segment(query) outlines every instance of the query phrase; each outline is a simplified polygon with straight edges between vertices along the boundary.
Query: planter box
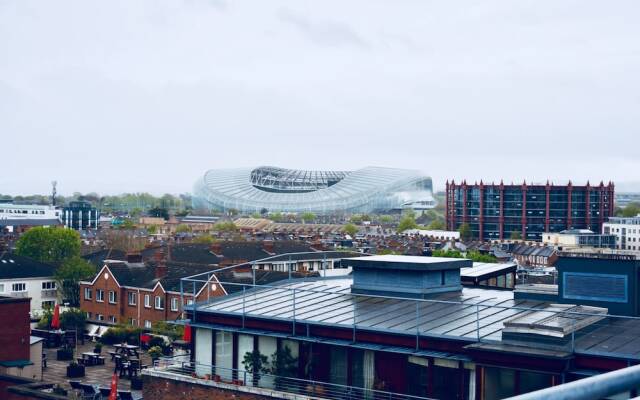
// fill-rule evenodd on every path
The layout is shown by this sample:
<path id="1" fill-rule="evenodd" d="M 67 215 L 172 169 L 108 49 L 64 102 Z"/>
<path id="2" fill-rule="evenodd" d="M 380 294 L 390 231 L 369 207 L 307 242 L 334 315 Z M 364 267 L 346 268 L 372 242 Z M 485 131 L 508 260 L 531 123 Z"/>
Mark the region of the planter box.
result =
<path id="1" fill-rule="evenodd" d="M 143 382 L 141 378 L 139 377 L 132 377 L 131 382 L 131 389 L 134 390 L 142 390 L 143 386 Z"/>
<path id="2" fill-rule="evenodd" d="M 68 366 L 67 367 L 67 377 L 72 378 L 77 378 L 84 377 L 85 375 L 85 367 L 82 365 L 70 365 Z"/>
<path id="3" fill-rule="evenodd" d="M 56 353 L 56 359 L 60 361 L 65 361 L 72 360 L 73 358 L 73 351 L 68 351 L 64 349 L 58 349 Z"/>

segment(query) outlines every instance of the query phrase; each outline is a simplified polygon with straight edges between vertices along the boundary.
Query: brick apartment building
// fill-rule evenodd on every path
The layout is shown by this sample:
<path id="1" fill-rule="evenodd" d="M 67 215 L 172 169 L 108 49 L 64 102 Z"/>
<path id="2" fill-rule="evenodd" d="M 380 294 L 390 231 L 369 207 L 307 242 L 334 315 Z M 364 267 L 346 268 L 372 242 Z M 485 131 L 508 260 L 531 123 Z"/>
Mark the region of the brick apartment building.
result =
<path id="1" fill-rule="evenodd" d="M 465 181 L 458 184 L 447 181 L 446 188 L 445 218 L 447 230 L 458 230 L 463 223 L 468 225 L 474 238 L 481 240 L 504 240 L 516 235 L 525 240 L 540 240 L 544 232 L 558 232 L 569 229 L 589 229 L 595 232 L 600 232 L 603 224 L 614 212 L 614 183 L 605 184 L 601 181 L 599 185 L 573 185 L 570 181 L 567 185 L 541 184 L 493 184 L 481 183 L 469 184 Z"/>
<path id="2" fill-rule="evenodd" d="M 100 325 L 124 324 L 149 329 L 154 322 L 177 320 L 181 315 L 183 306 L 194 302 L 202 302 L 214 297 L 223 296 L 242 289 L 241 284 L 250 285 L 254 283 L 254 276 L 249 265 L 250 261 L 289 252 L 309 251 L 314 249 L 300 242 L 218 242 L 211 245 L 191 244 L 171 246 L 167 258 L 162 248 L 145 250 L 142 254 L 126 254 L 119 252 L 102 252 L 86 256 L 89 261 L 99 266 L 97 275 L 90 281 L 80 282 L 80 308 L 87 313 L 88 322 Z M 184 297 L 180 295 L 180 282 L 182 278 L 214 271 L 233 265 L 241 265 L 231 270 L 227 269 L 208 275 L 208 283 L 202 282 L 184 288 Z M 255 272 L 255 284 L 266 284 L 289 278 L 288 272 L 259 270 Z M 293 272 L 292 277 L 318 276 L 312 272 Z M 125 258 L 126 260 L 113 260 L 112 257 Z"/>
<path id="3" fill-rule="evenodd" d="M 180 288 L 180 278 L 208 271 L 212 268 L 206 265 L 185 267 L 177 264 L 169 264 L 159 255 L 153 262 L 143 263 L 141 259 L 129 259 L 129 261 L 106 261 L 93 280 L 80 283 L 81 309 L 87 313 L 88 322 L 102 324 L 125 324 L 138 327 L 151 328 L 153 322 L 178 319 L 182 311 Z M 207 285 L 203 282 L 197 286 L 195 298 L 199 302 L 211 297 L 225 295 L 224 290 L 217 284 Z M 181 298 L 185 305 L 194 301 L 193 293 L 187 293 Z M 212 275 L 212 281 L 217 279 Z"/>

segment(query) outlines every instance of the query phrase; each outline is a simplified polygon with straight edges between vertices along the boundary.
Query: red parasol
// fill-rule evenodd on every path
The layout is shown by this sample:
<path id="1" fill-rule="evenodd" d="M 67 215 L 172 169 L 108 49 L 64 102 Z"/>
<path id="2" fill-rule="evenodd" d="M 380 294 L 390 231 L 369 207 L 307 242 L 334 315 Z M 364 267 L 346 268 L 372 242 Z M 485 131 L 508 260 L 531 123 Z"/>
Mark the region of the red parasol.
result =
<path id="1" fill-rule="evenodd" d="M 184 329 L 183 340 L 188 343 L 190 343 L 192 339 L 192 334 L 190 325 L 187 323 L 186 325 L 185 323 Z"/>
<path id="2" fill-rule="evenodd" d="M 60 328 L 60 319 L 59 304 L 55 304 L 54 311 L 51 322 L 51 328 L 56 330 Z"/>
<path id="3" fill-rule="evenodd" d="M 117 400 L 118 395 L 117 391 L 118 377 L 116 373 L 115 372 L 112 376 L 111 383 L 111 388 L 108 400 Z"/>

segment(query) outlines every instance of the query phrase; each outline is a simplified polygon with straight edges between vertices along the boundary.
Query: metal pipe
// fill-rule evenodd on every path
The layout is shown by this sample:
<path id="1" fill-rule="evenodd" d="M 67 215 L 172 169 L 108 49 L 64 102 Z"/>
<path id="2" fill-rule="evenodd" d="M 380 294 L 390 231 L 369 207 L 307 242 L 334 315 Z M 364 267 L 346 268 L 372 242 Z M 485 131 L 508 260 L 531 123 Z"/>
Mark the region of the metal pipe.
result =
<path id="1" fill-rule="evenodd" d="M 509 398 L 509 400 L 595 400 L 622 393 L 633 389 L 640 386 L 640 364 L 622 369 L 586 378 L 576 381 L 540 390 Z"/>

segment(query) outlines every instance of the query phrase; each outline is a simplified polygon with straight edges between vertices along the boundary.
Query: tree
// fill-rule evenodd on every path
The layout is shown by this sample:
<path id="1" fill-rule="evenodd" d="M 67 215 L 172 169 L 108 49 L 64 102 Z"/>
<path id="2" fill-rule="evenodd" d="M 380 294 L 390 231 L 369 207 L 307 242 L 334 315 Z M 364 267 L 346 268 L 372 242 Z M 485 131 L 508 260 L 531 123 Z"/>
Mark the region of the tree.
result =
<path id="1" fill-rule="evenodd" d="M 460 251 L 454 250 L 437 250 L 437 249 L 432 251 L 432 256 L 435 257 L 459 258 L 463 258 L 462 254 Z"/>
<path id="2" fill-rule="evenodd" d="M 152 235 L 157 233 L 157 227 L 155 225 L 151 225 L 146 228 L 148 234 Z"/>
<path id="3" fill-rule="evenodd" d="M 189 225 L 185 224 L 179 224 L 176 228 L 176 233 L 186 233 L 191 232 L 191 228 Z"/>
<path id="4" fill-rule="evenodd" d="M 350 221 L 353 224 L 361 224 L 363 220 L 361 215 L 356 214 L 356 215 L 351 216 Z"/>
<path id="5" fill-rule="evenodd" d="M 60 322 L 62 330 L 75 330 L 79 336 L 84 335 L 84 331 L 86 323 L 86 313 L 78 308 L 73 308 L 61 313 L 60 318 Z"/>
<path id="6" fill-rule="evenodd" d="M 388 225 L 392 223 L 393 221 L 393 217 L 389 215 L 381 215 L 379 219 L 381 224 L 386 225 Z"/>
<path id="7" fill-rule="evenodd" d="M 202 244 L 211 244 L 215 242 L 215 240 L 212 236 L 207 234 L 208 235 L 201 235 L 194 238 L 193 239 L 193 243 Z"/>
<path id="8" fill-rule="evenodd" d="M 460 232 L 460 237 L 465 240 L 470 239 L 472 236 L 472 232 L 470 227 L 467 223 L 463 223 L 458 229 L 459 234 Z"/>
<path id="9" fill-rule="evenodd" d="M 274 222 L 280 222 L 283 220 L 283 216 L 280 212 L 276 212 L 274 213 L 269 215 L 269 219 L 270 219 Z"/>
<path id="10" fill-rule="evenodd" d="M 298 364 L 298 358 L 293 356 L 291 350 L 288 346 L 283 346 L 271 355 L 270 370 L 271 374 L 276 376 L 275 381 L 276 387 L 280 387 L 286 383 L 286 378 L 292 378 L 296 376 Z"/>
<path id="11" fill-rule="evenodd" d="M 634 202 L 630 203 L 625 207 L 620 209 L 616 209 L 616 214 L 617 216 L 628 217 L 634 217 L 640 214 L 640 203 Z"/>
<path id="12" fill-rule="evenodd" d="M 347 223 L 343 228 L 343 231 L 347 234 L 353 237 L 355 235 L 356 235 L 359 230 L 357 226 L 351 223 Z"/>
<path id="13" fill-rule="evenodd" d="M 398 225 L 397 230 L 399 232 L 403 232 L 410 229 L 416 229 L 418 226 L 415 220 L 414 214 L 412 213 L 407 213 L 407 214 L 403 216 Z"/>
<path id="14" fill-rule="evenodd" d="M 510 235 L 510 239 L 513 240 L 521 240 L 522 238 L 521 233 L 517 231 L 512 231 Z"/>
<path id="15" fill-rule="evenodd" d="M 162 218 L 166 220 L 170 219 L 169 218 L 169 213 L 167 209 L 166 208 L 158 207 L 154 207 L 148 211 L 149 216 L 153 217 Z"/>
<path id="16" fill-rule="evenodd" d="M 119 228 L 123 230 L 133 230 L 137 227 L 131 219 L 124 219 L 122 223 L 120 224 Z"/>
<path id="17" fill-rule="evenodd" d="M 495 256 L 488 254 L 483 254 L 476 250 L 472 250 L 467 252 L 465 258 L 471 259 L 472 261 L 476 262 L 493 263 L 497 262 L 497 258 Z"/>
<path id="18" fill-rule="evenodd" d="M 78 256 L 67 259 L 58 269 L 55 274 L 55 277 L 58 287 L 61 291 L 63 301 L 69 302 L 70 306 L 79 306 L 80 298 L 79 281 L 91 278 L 95 275 L 96 271 L 94 266 L 85 260 Z"/>
<path id="19" fill-rule="evenodd" d="M 308 222 L 312 222 L 316 219 L 316 215 L 314 213 L 310 212 L 304 212 L 301 216 L 301 218 L 304 223 Z"/>
<path id="20" fill-rule="evenodd" d="M 213 230 L 219 232 L 234 232 L 238 231 L 238 227 L 232 221 L 229 221 L 225 222 L 220 222 L 216 223 L 213 227 Z"/>
<path id="21" fill-rule="evenodd" d="M 445 228 L 444 222 L 442 220 L 438 219 L 434 220 L 427 226 L 428 231 L 429 230 L 444 230 Z"/>
<path id="22" fill-rule="evenodd" d="M 79 233 L 71 229 L 52 227 L 35 227 L 30 229 L 20 237 L 16 245 L 16 253 L 21 256 L 28 257 L 42 262 L 59 263 L 69 258 L 79 256 L 80 254 L 81 243 Z"/>

